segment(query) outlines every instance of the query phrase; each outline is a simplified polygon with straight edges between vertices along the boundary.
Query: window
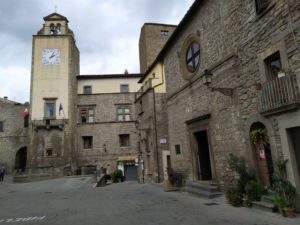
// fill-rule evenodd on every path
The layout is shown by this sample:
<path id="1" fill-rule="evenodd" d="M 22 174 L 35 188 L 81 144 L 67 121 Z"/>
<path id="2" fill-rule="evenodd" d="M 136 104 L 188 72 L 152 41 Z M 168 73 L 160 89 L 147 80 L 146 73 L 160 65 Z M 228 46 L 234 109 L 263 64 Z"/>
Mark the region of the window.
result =
<path id="1" fill-rule="evenodd" d="M 83 94 L 92 94 L 92 86 L 84 86 L 83 89 Z"/>
<path id="2" fill-rule="evenodd" d="M 131 121 L 131 117 L 130 108 L 127 106 L 119 106 L 117 109 L 117 121 Z"/>
<path id="3" fill-rule="evenodd" d="M 93 123 L 94 121 L 94 109 L 81 109 L 81 113 L 80 115 L 82 124 L 83 123 Z"/>
<path id="4" fill-rule="evenodd" d="M 258 14 L 262 12 L 266 7 L 267 9 L 268 3 L 269 5 L 269 0 L 255 0 L 256 9 L 256 13 Z"/>
<path id="5" fill-rule="evenodd" d="M 181 153 L 180 145 L 175 145 L 175 151 L 176 155 L 180 155 Z"/>
<path id="6" fill-rule="evenodd" d="M 169 31 L 167 30 L 161 30 L 160 32 L 160 36 L 163 37 L 168 37 L 169 35 Z"/>
<path id="7" fill-rule="evenodd" d="M 266 69 L 267 75 L 267 77 L 269 81 L 280 78 L 280 77 L 284 76 L 284 73 L 282 73 L 282 66 L 280 57 L 280 53 L 278 52 L 276 52 L 264 60 L 265 62 Z"/>
<path id="8" fill-rule="evenodd" d="M 196 73 L 199 69 L 201 64 L 201 49 L 199 35 L 196 33 L 187 36 L 183 43 L 180 51 L 179 56 L 180 71 L 183 78 L 188 80 L 192 78 Z"/>
<path id="9" fill-rule="evenodd" d="M 130 135 L 128 134 L 120 134 L 119 137 L 120 143 L 120 147 L 123 147 L 130 146 Z"/>
<path id="10" fill-rule="evenodd" d="M 53 150 L 51 148 L 47 148 L 49 149 L 46 149 L 46 156 L 52 156 L 53 154 Z"/>
<path id="11" fill-rule="evenodd" d="M 82 137 L 83 141 L 83 148 L 86 149 L 91 149 L 93 146 L 93 137 L 91 136 L 84 136 Z"/>
<path id="12" fill-rule="evenodd" d="M 53 101 L 46 101 L 45 104 L 45 115 L 44 113 L 45 118 L 49 119 L 51 118 L 55 118 L 55 102 Z"/>
<path id="13" fill-rule="evenodd" d="M 0 121 L 0 132 L 4 132 L 4 122 L 2 121 Z"/>
<path id="14" fill-rule="evenodd" d="M 123 93 L 128 93 L 129 91 L 129 85 L 127 84 L 121 84 L 120 87 L 120 92 Z"/>
<path id="15" fill-rule="evenodd" d="M 195 72 L 199 64 L 200 60 L 200 48 L 199 43 L 195 42 L 192 42 L 188 48 L 186 55 L 186 63 L 188 71 L 192 73 Z"/>

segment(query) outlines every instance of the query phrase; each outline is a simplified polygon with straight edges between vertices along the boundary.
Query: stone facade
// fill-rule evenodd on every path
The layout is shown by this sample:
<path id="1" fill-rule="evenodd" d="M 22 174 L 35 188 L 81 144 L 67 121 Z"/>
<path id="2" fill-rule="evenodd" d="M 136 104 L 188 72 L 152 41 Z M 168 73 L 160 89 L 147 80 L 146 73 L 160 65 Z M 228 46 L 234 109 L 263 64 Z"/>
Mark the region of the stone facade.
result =
<path id="1" fill-rule="evenodd" d="M 0 98 L 0 112 L 1 110 L 0 119 L 0 155 L 0 165 L 4 165 L 6 168 L 8 173 L 12 173 L 15 169 L 24 169 L 23 166 L 26 167 L 26 158 L 19 159 L 23 161 L 21 163 L 18 158 L 24 150 L 26 153 L 28 146 L 28 128 L 24 126 L 24 118 L 23 114 L 26 108 L 29 109 L 29 104 L 22 104 L 12 101 L 11 101 L 6 98 Z"/>
<path id="2" fill-rule="evenodd" d="M 140 68 L 140 72 L 142 73 L 146 72 L 148 68 L 153 62 L 162 48 L 165 44 L 168 39 L 172 34 L 176 27 L 176 26 L 172 25 L 162 24 L 149 23 L 145 23 L 141 29 L 140 37 L 139 42 L 139 50 Z"/>
<path id="3" fill-rule="evenodd" d="M 273 162 L 277 159 L 288 159 L 287 171 L 290 181 L 299 189 L 299 170 L 294 156 L 298 154 L 296 148 L 298 142 L 293 139 L 289 130 L 293 129 L 295 135 L 299 129 L 300 113 L 298 105 L 293 103 L 299 103 L 299 54 L 300 30 L 299 1 L 271 1 L 260 13 L 256 12 L 255 1 L 196 1 L 179 25 L 156 61 L 164 61 L 167 89 L 167 105 L 171 159 L 171 164 L 174 169 L 183 173 L 188 181 L 199 180 L 213 180 L 221 187 L 229 186 L 235 177 L 228 167 L 227 158 L 229 153 L 246 156 L 249 162 L 257 171 L 258 178 L 262 179 L 257 163 L 259 159 L 250 140 L 249 133 L 251 128 L 258 123 L 267 128 L 270 141 L 270 150 Z M 187 47 L 195 40 L 200 43 L 200 63 L 194 72 L 190 72 L 185 68 Z M 269 78 L 268 61 L 275 53 L 280 55 L 283 74 L 278 74 L 274 81 Z M 292 92 L 291 96 L 267 98 L 269 90 L 275 97 L 277 92 L 273 82 L 278 82 L 282 95 L 286 94 L 282 89 L 286 88 L 284 82 L 291 82 L 288 90 Z M 207 87 L 200 81 L 206 68 L 213 74 L 211 86 Z M 225 95 L 220 88 L 231 88 L 232 94 Z M 208 154 L 205 158 L 207 162 L 201 162 L 201 154 Z M 280 104 L 271 104 L 273 100 L 280 98 Z M 256 83 L 262 84 L 262 89 L 256 90 Z M 268 108 L 261 108 L 267 104 L 272 105 Z M 205 148 L 205 152 L 198 151 Z"/>
<path id="4" fill-rule="evenodd" d="M 77 102 L 78 111 L 77 126 L 77 150 L 76 154 L 77 164 L 79 168 L 90 166 L 107 169 L 107 173 L 111 173 L 117 168 L 124 170 L 124 165 L 130 163 L 135 165 L 137 157 L 137 143 L 136 120 L 136 115 L 134 103 L 134 93 L 97 93 L 93 94 L 79 94 Z M 87 109 L 93 110 L 94 114 L 93 122 L 83 122 L 81 118 L 82 111 Z M 122 108 L 123 110 L 124 107 L 129 110 L 127 115 L 130 117 L 123 121 L 118 121 L 118 109 Z M 88 147 L 84 146 L 84 136 L 92 137 L 92 146 Z M 120 140 L 122 135 L 128 135 L 128 143 L 125 143 L 122 147 L 122 141 Z"/>
<path id="5" fill-rule="evenodd" d="M 137 95 L 136 102 L 138 113 L 138 118 L 139 144 L 140 147 L 139 152 L 139 156 L 142 168 L 141 167 L 139 173 L 140 180 L 147 181 L 160 182 L 164 180 L 163 170 L 162 151 L 168 151 L 168 136 L 167 127 L 168 123 L 165 105 L 166 107 L 165 100 L 166 94 L 162 93 L 156 93 L 154 88 L 151 87 L 142 93 Z"/>

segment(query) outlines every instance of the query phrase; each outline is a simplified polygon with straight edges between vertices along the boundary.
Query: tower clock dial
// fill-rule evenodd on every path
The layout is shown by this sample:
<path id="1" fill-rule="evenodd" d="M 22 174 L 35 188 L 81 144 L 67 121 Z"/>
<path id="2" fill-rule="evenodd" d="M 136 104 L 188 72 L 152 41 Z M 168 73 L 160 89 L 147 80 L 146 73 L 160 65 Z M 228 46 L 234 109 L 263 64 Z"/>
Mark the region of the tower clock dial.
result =
<path id="1" fill-rule="evenodd" d="M 60 49 L 43 49 L 42 56 L 42 63 L 45 65 L 59 65 L 60 63 Z"/>

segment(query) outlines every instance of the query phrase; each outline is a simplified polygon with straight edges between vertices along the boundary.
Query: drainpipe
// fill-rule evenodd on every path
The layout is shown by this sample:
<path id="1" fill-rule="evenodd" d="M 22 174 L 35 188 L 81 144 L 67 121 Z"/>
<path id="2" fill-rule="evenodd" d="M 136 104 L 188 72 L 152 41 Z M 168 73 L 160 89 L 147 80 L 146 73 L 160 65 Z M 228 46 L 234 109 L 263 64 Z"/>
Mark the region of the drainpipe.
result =
<path id="1" fill-rule="evenodd" d="M 153 97 L 153 101 L 154 115 L 154 121 L 155 137 L 155 142 L 156 154 L 157 168 L 157 172 L 158 178 L 157 176 L 158 180 L 158 184 L 160 181 L 160 171 L 159 160 L 158 143 L 157 125 L 156 114 L 156 106 L 155 102 L 156 104 L 155 93 L 154 88 L 152 88 Z"/>
<path id="2" fill-rule="evenodd" d="M 157 127 L 156 110 L 156 104 L 155 91 L 154 89 L 158 86 L 164 84 L 164 77 L 163 68 L 161 72 L 162 76 L 162 82 L 158 84 L 153 87 L 152 87 L 153 99 L 154 116 L 154 121 L 155 137 L 155 145 L 157 166 L 158 180 L 158 184 L 160 181 L 160 166 L 159 159 L 158 142 L 158 138 Z M 152 86 L 152 82 L 151 85 Z"/>

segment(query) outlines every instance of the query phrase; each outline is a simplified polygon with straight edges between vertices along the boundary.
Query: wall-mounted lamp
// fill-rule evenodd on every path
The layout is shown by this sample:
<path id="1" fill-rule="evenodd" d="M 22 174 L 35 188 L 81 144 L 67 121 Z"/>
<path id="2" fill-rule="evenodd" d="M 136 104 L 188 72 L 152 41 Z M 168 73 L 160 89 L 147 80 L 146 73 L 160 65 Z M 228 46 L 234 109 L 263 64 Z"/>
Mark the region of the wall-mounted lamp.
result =
<path id="1" fill-rule="evenodd" d="M 227 88 L 215 87 L 211 87 L 210 85 L 212 82 L 212 78 L 213 74 L 207 69 L 206 70 L 205 68 L 204 73 L 201 78 L 202 78 L 202 80 L 203 84 L 207 86 L 211 91 L 217 91 L 223 94 L 224 95 L 232 97 L 233 93 L 233 88 Z"/>

